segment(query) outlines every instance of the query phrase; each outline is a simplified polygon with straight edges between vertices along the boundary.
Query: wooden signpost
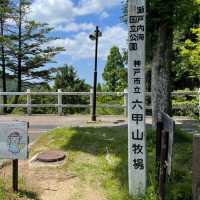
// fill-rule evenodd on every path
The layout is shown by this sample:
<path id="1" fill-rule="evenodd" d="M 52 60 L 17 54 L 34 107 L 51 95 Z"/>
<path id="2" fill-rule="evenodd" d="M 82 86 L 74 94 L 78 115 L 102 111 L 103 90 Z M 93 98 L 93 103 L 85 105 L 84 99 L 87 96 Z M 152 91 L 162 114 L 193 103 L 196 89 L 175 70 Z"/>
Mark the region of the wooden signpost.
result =
<path id="1" fill-rule="evenodd" d="M 13 189 L 16 193 L 18 190 L 18 159 L 24 160 L 28 158 L 28 123 L 26 122 L 13 121 L 11 122 L 0 122 L 0 158 L 3 159 L 9 159 L 13 160 Z"/>
<path id="2" fill-rule="evenodd" d="M 128 49 L 128 111 L 128 148 L 129 155 L 128 156 L 129 161 L 128 165 L 129 169 L 129 191 L 130 195 L 136 197 L 145 195 L 146 189 L 146 141 L 145 126 L 145 75 L 144 71 L 145 61 L 145 25 L 146 11 L 145 0 L 128 0 L 128 26 L 129 30 Z"/>
<path id="3" fill-rule="evenodd" d="M 165 196 L 165 186 L 167 175 L 169 176 L 171 175 L 172 163 L 173 143 L 175 127 L 175 123 L 174 120 L 165 113 L 161 111 L 158 115 L 156 137 L 156 163 L 157 177 L 156 177 L 158 184 L 158 188 L 159 200 L 164 200 Z"/>

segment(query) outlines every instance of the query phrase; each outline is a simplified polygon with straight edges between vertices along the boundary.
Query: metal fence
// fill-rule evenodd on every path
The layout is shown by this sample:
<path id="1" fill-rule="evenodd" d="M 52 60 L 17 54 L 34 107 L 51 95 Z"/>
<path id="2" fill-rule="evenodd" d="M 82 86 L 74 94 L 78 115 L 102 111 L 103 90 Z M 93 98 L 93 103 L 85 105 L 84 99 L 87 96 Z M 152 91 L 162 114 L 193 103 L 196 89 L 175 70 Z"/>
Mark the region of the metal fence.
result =
<path id="1" fill-rule="evenodd" d="M 0 108 L 5 108 L 3 107 L 12 108 L 26 108 L 27 110 L 27 114 L 30 115 L 32 114 L 32 108 L 37 108 L 48 107 L 57 108 L 58 114 L 62 116 L 63 110 L 63 108 L 92 108 L 92 102 L 93 92 L 92 88 L 89 92 L 64 92 L 60 89 L 59 88 L 57 92 L 34 92 L 29 89 L 28 88 L 26 92 L 0 92 L 0 97 L 3 96 L 26 96 L 26 103 L 24 104 L 0 104 Z M 124 101 L 123 105 L 119 104 L 97 104 L 97 108 L 119 108 L 124 109 L 124 115 L 127 115 L 128 105 L 128 92 L 126 88 L 123 92 L 97 92 L 97 97 L 100 96 L 108 96 L 119 97 L 123 97 Z M 90 100 L 90 103 L 86 105 L 84 104 L 63 104 L 62 96 L 88 96 Z M 53 96 L 57 97 L 57 103 L 55 104 L 33 104 L 32 101 L 32 97 L 34 96 Z M 172 97 L 184 96 L 188 95 L 189 96 L 196 96 L 199 101 L 199 105 L 196 107 L 198 107 L 199 115 L 200 117 L 200 88 L 199 91 L 174 92 L 172 92 Z M 184 109 L 184 105 L 180 105 L 180 106 L 173 107 L 173 109 Z M 150 92 L 146 92 L 146 96 L 147 98 L 151 98 L 151 94 Z M 151 109 L 151 105 L 147 105 L 145 109 Z"/>

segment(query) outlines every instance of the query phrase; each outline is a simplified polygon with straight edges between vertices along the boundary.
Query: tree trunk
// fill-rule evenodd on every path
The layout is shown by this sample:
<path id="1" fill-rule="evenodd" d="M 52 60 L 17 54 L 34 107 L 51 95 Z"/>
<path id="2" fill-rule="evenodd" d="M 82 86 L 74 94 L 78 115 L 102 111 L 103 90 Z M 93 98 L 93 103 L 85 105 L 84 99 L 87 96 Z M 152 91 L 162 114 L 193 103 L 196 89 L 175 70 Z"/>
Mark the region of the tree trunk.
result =
<path id="1" fill-rule="evenodd" d="M 6 65 L 5 56 L 5 52 L 4 43 L 2 43 L 1 46 L 1 60 L 2 72 L 3 92 L 6 92 Z M 1 14 L 0 22 L 1 28 L 1 36 L 4 37 L 4 18 Z M 7 96 L 3 96 L 3 104 L 7 104 Z M 7 111 L 6 107 L 4 107 L 4 113 L 8 112 Z"/>
<path id="2" fill-rule="evenodd" d="M 158 32 L 157 43 L 153 52 L 152 76 L 152 83 L 151 87 L 152 95 L 152 110 L 153 126 L 154 128 L 157 122 L 157 116 L 159 111 L 163 111 L 170 115 L 171 115 L 171 97 L 170 95 L 171 91 L 170 70 L 171 72 L 172 51 L 173 35 L 173 31 L 172 27 L 167 24 L 164 23 L 159 25 Z"/>
<path id="3" fill-rule="evenodd" d="M 23 50 L 21 49 L 22 43 L 22 5 L 20 0 L 19 9 L 19 23 L 18 32 L 19 30 L 18 35 L 18 92 L 21 92 L 22 86 L 22 55 L 21 57 L 22 53 L 21 51 Z"/>

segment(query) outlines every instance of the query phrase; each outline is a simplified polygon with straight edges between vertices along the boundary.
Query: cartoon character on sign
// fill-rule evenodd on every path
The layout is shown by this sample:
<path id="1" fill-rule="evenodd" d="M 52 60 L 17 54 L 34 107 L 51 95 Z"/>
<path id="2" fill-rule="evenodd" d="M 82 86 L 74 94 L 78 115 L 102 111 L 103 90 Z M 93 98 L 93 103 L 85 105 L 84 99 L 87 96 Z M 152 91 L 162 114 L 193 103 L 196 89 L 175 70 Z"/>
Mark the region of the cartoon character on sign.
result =
<path id="1" fill-rule="evenodd" d="M 22 143 L 21 142 L 22 138 L 19 133 L 15 131 L 16 132 L 12 132 L 8 137 L 8 149 L 12 154 L 16 154 L 20 153 L 20 151 L 24 148 L 24 144 Z"/>

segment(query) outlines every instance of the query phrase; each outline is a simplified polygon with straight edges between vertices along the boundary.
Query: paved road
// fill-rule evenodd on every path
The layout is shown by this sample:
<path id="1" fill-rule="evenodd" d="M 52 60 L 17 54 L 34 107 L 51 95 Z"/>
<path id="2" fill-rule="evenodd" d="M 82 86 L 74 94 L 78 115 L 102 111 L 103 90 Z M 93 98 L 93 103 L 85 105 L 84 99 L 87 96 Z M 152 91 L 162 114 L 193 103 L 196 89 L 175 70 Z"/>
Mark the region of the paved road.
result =
<path id="1" fill-rule="evenodd" d="M 32 142 L 37 139 L 40 135 L 55 128 L 60 127 L 75 127 L 80 126 L 78 127 L 87 126 L 117 126 L 122 125 L 127 126 L 127 118 L 126 118 L 122 116 L 101 116 L 97 117 L 97 123 L 91 123 L 90 120 L 90 116 L 88 115 L 75 115 L 69 116 L 41 115 L 27 116 L 5 115 L 1 115 L 0 117 L 0 121 L 10 121 L 14 120 L 25 121 L 29 122 L 30 126 L 29 130 L 30 142 Z M 192 133 L 196 133 L 197 131 L 197 127 L 199 124 L 199 122 L 186 117 L 175 117 L 176 124 L 181 128 L 186 131 Z M 151 125 L 151 117 L 147 117 L 146 121 L 147 125 Z"/>
<path id="2" fill-rule="evenodd" d="M 0 117 L 0 121 L 13 121 L 11 120 L 25 121 L 29 122 L 29 130 L 30 142 L 32 142 L 36 139 L 42 134 L 55 128 L 62 127 L 75 127 L 80 126 L 78 127 L 85 126 L 110 126 L 123 125 L 127 125 L 127 120 L 125 117 L 121 116 L 99 116 L 97 120 L 97 123 L 91 123 L 90 120 L 90 116 L 88 115 L 65 116 L 45 115 L 24 116 L 7 115 L 3 115 L 1 116 Z"/>

